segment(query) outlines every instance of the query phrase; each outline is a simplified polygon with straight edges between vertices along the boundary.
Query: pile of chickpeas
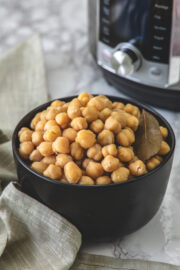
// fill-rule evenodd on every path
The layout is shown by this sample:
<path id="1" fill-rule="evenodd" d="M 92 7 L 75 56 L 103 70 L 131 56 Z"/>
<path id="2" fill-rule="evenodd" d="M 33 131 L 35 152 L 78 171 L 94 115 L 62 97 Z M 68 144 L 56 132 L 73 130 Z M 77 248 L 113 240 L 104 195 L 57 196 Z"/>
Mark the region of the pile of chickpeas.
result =
<path id="1" fill-rule="evenodd" d="M 30 165 L 31 169 L 44 176 L 61 182 L 84 185 L 101 185 L 122 182 L 144 174 L 160 165 L 164 156 L 171 150 L 166 141 L 168 134 L 167 128 L 160 126 L 160 129 L 163 139 L 159 153 L 155 156 L 146 162 L 139 159 L 134 150 L 133 145 L 135 141 L 135 133 L 138 127 L 141 113 L 138 107 L 131 104 L 124 104 L 120 102 L 113 102 L 104 95 L 94 96 L 87 93 L 81 93 L 78 97 L 69 102 L 58 100 L 53 101 L 46 109 L 41 112 L 37 113 L 31 121 L 30 128 L 26 127 L 21 128 L 18 134 L 20 143 L 19 148 L 19 153 L 22 158 L 26 160 L 30 160 Z"/>

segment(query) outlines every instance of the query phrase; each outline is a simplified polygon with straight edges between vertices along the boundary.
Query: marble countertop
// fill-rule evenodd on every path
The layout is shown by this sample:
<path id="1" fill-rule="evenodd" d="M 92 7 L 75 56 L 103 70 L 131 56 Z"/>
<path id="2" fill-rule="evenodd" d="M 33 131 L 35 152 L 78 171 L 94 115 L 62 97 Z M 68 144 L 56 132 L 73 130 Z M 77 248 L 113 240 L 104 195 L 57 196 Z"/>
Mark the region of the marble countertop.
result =
<path id="1" fill-rule="evenodd" d="M 69 95 L 77 94 L 82 91 L 88 91 L 94 93 L 102 93 L 120 96 L 124 96 L 114 88 L 108 85 L 97 67 L 88 51 L 87 34 L 87 4 L 86 0 L 33 0 L 29 1 L 19 0 L 0 0 L 0 18 L 2 23 L 0 27 L 0 54 L 1 56 L 9 49 L 30 36 L 34 33 L 39 33 L 42 37 L 45 60 L 48 90 L 50 98 L 57 98 Z M 118 239 L 103 243 L 99 243 L 83 244 L 82 251 L 97 254 L 107 255 L 118 258 L 136 258 L 159 261 L 180 265 L 180 157 L 180 113 L 158 109 L 156 108 L 171 124 L 176 134 L 177 142 L 173 167 L 167 191 L 164 200 L 160 209 L 156 215 L 146 226 L 134 233 L 122 239 Z"/>

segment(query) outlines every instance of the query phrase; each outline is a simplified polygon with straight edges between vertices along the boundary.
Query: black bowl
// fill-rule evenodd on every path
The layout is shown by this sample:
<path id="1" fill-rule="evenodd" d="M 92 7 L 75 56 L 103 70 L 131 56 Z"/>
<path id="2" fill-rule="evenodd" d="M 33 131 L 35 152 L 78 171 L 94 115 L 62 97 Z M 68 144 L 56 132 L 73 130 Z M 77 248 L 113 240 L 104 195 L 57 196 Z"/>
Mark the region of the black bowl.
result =
<path id="1" fill-rule="evenodd" d="M 42 105 L 28 113 L 18 124 L 14 132 L 12 142 L 13 152 L 22 191 L 26 193 L 61 214 L 76 226 L 81 231 L 84 238 L 92 239 L 97 239 L 108 238 L 118 236 L 123 236 L 132 233 L 146 224 L 155 215 L 159 208 L 163 199 L 167 186 L 172 165 L 175 143 L 175 138 L 173 130 L 167 121 L 160 115 L 149 107 L 142 105 L 142 104 L 121 98 L 109 96 L 112 101 L 118 101 L 126 103 L 131 103 L 142 109 L 144 108 L 155 116 L 161 125 L 166 126 L 169 132 L 167 141 L 171 148 L 170 152 L 164 159 L 160 166 L 144 175 L 121 183 L 98 186 L 88 186 L 62 183 L 40 175 L 28 167 L 28 163 L 21 158 L 18 153 L 19 142 L 18 139 L 18 131 L 24 126 L 29 126 L 31 120 L 36 113 L 45 109 L 51 102 Z M 60 99 L 68 102 L 75 96 Z"/>

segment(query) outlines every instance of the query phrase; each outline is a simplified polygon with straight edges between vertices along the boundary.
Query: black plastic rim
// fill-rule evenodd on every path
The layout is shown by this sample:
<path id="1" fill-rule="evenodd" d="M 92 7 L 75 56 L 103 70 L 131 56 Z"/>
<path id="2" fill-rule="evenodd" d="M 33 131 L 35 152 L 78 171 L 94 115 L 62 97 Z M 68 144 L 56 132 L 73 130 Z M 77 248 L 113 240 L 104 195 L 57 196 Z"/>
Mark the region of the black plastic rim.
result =
<path id="1" fill-rule="evenodd" d="M 110 100 L 125 103 L 125 104 L 130 103 L 139 107 L 140 110 L 144 109 L 151 113 L 159 120 L 165 125 L 168 130 L 169 136 L 170 136 L 172 141 L 172 145 L 170 151 L 161 164 L 153 170 L 141 176 L 136 177 L 131 179 L 130 180 L 118 183 L 114 183 L 107 185 L 83 185 L 71 184 L 62 182 L 55 180 L 52 179 L 39 174 L 32 170 L 20 156 L 18 152 L 18 149 L 16 145 L 16 142 L 18 138 L 18 133 L 26 117 L 32 116 L 31 120 L 35 114 L 40 111 L 41 111 L 50 105 L 50 103 L 57 99 L 52 100 L 37 107 L 24 116 L 19 122 L 16 127 L 13 133 L 12 140 L 12 148 L 15 156 L 19 163 L 27 170 L 44 181 L 48 181 L 55 184 L 64 186 L 75 187 L 81 189 L 97 189 L 95 188 L 102 189 L 110 187 L 108 186 L 115 187 L 121 185 L 125 185 L 130 184 L 135 182 L 133 181 L 143 181 L 146 176 L 153 175 L 163 167 L 171 157 L 173 155 L 175 147 L 175 135 L 173 130 L 171 126 L 163 116 L 162 116 L 148 105 L 143 105 L 139 102 L 134 101 L 130 99 L 126 99 L 119 97 L 106 95 Z M 67 97 L 59 98 L 59 100 L 60 100 L 68 102 L 74 98 L 78 97 L 76 96 L 69 96 L 71 97 Z M 99 94 L 94 94 L 94 96 L 98 95 Z"/>

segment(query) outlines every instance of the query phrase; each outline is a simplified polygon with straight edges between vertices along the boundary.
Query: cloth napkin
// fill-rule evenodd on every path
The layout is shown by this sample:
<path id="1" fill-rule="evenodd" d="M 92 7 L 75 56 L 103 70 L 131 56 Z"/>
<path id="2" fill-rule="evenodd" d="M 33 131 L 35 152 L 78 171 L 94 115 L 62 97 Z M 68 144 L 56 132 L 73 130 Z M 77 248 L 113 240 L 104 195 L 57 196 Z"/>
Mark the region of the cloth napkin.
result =
<path id="1" fill-rule="evenodd" d="M 35 107 L 47 101 L 47 97 L 45 76 L 43 58 L 41 44 L 39 36 L 35 35 L 10 52 L 0 60 L 0 163 L 0 247 L 0 270 L 65 270 L 69 269 L 74 270 L 124 269 L 145 270 L 180 270 L 180 267 L 159 263 L 148 262 L 136 260 L 123 260 L 85 254 L 77 254 L 81 245 L 81 234 L 77 229 L 64 218 L 29 196 L 20 191 L 12 154 L 11 143 L 11 139 L 12 133 L 18 121 L 29 111 Z"/>

